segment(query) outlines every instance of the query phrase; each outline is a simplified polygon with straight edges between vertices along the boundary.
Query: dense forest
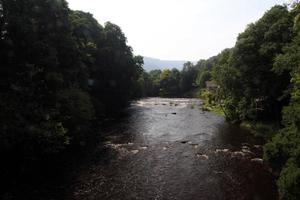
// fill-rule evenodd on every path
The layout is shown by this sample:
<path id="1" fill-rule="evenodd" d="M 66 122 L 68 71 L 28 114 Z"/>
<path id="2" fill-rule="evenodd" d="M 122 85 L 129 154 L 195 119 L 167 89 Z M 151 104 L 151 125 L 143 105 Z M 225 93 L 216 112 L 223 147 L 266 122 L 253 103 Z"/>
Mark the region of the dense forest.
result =
<path id="1" fill-rule="evenodd" d="M 300 3 L 295 3 L 290 6 L 275 6 L 265 13 L 263 17 L 256 22 L 248 25 L 245 31 L 238 36 L 235 46 L 224 50 L 218 55 L 194 64 L 190 62 L 185 63 L 182 69 L 143 71 L 143 57 L 133 55 L 133 51 L 120 27 L 108 22 L 102 27 L 90 13 L 70 10 L 65 0 L 54 1 L 28 0 L 18 1 L 0 0 L 0 118 L 1 122 L 0 133 L 1 177 L 2 193 L 25 174 L 32 173 L 43 166 L 39 164 L 67 152 L 84 147 L 92 141 L 101 121 L 126 107 L 132 100 L 150 96 L 173 97 L 197 96 L 207 100 L 207 104 L 220 108 L 230 123 L 250 122 L 263 133 L 267 143 L 264 148 L 264 159 L 280 174 L 277 182 L 281 198 L 291 200 L 300 199 L 300 35 Z M 213 90 L 207 89 L 207 82 L 213 83 L 217 86 Z"/>
<path id="2" fill-rule="evenodd" d="M 118 26 L 109 22 L 102 26 L 88 13 L 70 10 L 66 1 L 62 0 L 57 1 L 26 0 L 22 1 L 0 0 L 0 7 L 0 89 L 0 115 L 1 125 L 0 129 L 1 181 L 3 185 L 1 191 L 8 187 L 25 174 L 37 171 L 41 163 L 59 155 L 67 150 L 84 147 L 89 142 L 93 140 L 93 135 L 100 120 L 127 106 L 129 101 L 139 97 L 141 87 L 139 80 L 143 74 L 142 63 L 142 57 L 133 55 L 131 47 L 126 44 L 126 37 Z"/>

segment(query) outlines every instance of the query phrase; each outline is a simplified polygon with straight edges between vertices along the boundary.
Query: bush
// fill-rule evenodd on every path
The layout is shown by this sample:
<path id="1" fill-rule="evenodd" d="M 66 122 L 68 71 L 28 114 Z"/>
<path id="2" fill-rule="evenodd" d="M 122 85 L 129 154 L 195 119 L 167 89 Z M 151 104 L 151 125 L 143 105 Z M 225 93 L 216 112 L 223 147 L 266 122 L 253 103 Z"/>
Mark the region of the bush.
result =
<path id="1" fill-rule="evenodd" d="M 272 124 L 273 123 L 257 122 L 259 123 L 255 123 L 253 128 L 255 133 L 255 137 L 256 136 L 262 137 L 267 140 L 272 138 L 276 132 L 277 132 L 279 128 L 274 123 Z"/>
<path id="2" fill-rule="evenodd" d="M 284 200 L 296 200 L 300 199 L 300 168 L 294 163 L 289 163 L 281 172 L 280 177 L 278 181 L 278 186 L 280 194 L 281 199 Z"/>
<path id="3" fill-rule="evenodd" d="M 282 169 L 278 182 L 277 182 L 280 195 L 282 200 L 293 200 L 300 199 L 300 189 L 299 191 L 300 185 L 300 136 L 295 127 L 290 127 L 282 129 L 278 134 L 276 134 L 270 142 L 265 145 L 264 150 L 264 159 L 270 163 L 273 168 L 280 170 Z"/>
<path id="4" fill-rule="evenodd" d="M 63 127 L 62 123 L 53 122 L 49 121 L 44 123 L 39 126 L 41 127 L 33 128 L 31 131 L 31 135 L 32 143 L 35 147 L 34 152 L 38 153 L 41 155 L 47 155 L 57 153 L 58 153 L 66 148 L 65 147 L 70 143 L 69 139 L 70 139 L 67 135 L 67 130 Z"/>
<path id="5" fill-rule="evenodd" d="M 270 163 L 273 168 L 280 169 L 284 166 L 288 159 L 295 153 L 295 149 L 297 149 L 300 145 L 300 137 L 298 133 L 293 129 L 286 128 L 281 130 L 280 131 L 280 132 L 274 136 L 272 140 L 265 145 L 264 150 L 264 159 Z"/>
<path id="6" fill-rule="evenodd" d="M 58 96 L 59 107 L 61 114 L 63 122 L 69 131 L 69 135 L 73 143 L 77 144 L 84 145 L 89 136 L 88 135 L 90 131 L 89 130 L 91 120 L 93 120 L 95 116 L 95 111 L 89 95 L 86 93 L 78 89 L 71 89 L 69 90 L 65 90 L 60 92 Z"/>

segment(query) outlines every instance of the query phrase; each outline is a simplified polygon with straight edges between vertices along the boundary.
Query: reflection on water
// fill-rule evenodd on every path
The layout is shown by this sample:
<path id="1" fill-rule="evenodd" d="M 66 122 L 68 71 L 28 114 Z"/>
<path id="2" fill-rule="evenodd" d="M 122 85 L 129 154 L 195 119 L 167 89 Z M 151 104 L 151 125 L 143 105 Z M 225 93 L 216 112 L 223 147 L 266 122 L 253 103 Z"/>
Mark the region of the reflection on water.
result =
<path id="1" fill-rule="evenodd" d="M 104 128 L 107 135 L 105 144 L 101 145 L 100 149 L 92 156 L 95 161 L 80 171 L 76 180 L 71 184 L 69 198 L 74 199 L 174 199 L 182 200 L 189 199 L 193 200 L 208 199 L 277 199 L 277 195 L 274 180 L 261 160 L 261 150 L 260 141 L 255 140 L 247 131 L 233 125 L 227 124 L 221 116 L 208 112 L 203 112 L 201 108 L 202 102 L 196 99 L 172 99 L 150 98 L 135 102 L 127 111 L 127 116 L 117 120 Z"/>

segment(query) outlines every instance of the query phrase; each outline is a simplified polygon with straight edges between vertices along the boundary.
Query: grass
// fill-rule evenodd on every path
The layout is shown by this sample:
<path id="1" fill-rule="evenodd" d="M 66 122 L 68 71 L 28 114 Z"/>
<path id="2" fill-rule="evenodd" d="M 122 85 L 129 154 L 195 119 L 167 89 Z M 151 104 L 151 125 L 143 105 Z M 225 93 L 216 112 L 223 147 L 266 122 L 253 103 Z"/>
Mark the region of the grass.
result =
<path id="1" fill-rule="evenodd" d="M 205 103 L 203 105 L 202 104 L 203 110 L 205 110 L 216 113 L 217 114 L 223 116 L 225 116 L 225 114 L 222 109 L 221 106 L 217 105 L 209 104 Z"/>

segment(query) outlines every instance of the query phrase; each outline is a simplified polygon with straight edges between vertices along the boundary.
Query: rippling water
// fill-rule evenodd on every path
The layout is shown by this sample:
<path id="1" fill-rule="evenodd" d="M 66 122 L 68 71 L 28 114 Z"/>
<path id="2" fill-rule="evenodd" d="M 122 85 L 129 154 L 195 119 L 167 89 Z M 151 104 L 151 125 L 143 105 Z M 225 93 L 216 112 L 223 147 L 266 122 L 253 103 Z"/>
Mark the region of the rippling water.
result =
<path id="1" fill-rule="evenodd" d="M 104 129 L 106 141 L 100 145 L 98 150 L 92 155 L 94 161 L 89 164 L 79 171 L 75 180 L 70 184 L 69 199 L 80 199 L 123 200 L 142 199 L 173 200 L 242 199 L 256 200 L 265 199 L 277 199 L 277 194 L 274 179 L 268 171 L 268 167 L 263 164 L 260 158 L 262 153 L 261 142 L 254 138 L 245 130 L 225 122 L 223 117 L 209 112 L 203 112 L 201 108 L 202 102 L 197 99 L 182 99 L 148 98 L 133 103 L 127 111 L 127 116 L 108 124 Z"/>

